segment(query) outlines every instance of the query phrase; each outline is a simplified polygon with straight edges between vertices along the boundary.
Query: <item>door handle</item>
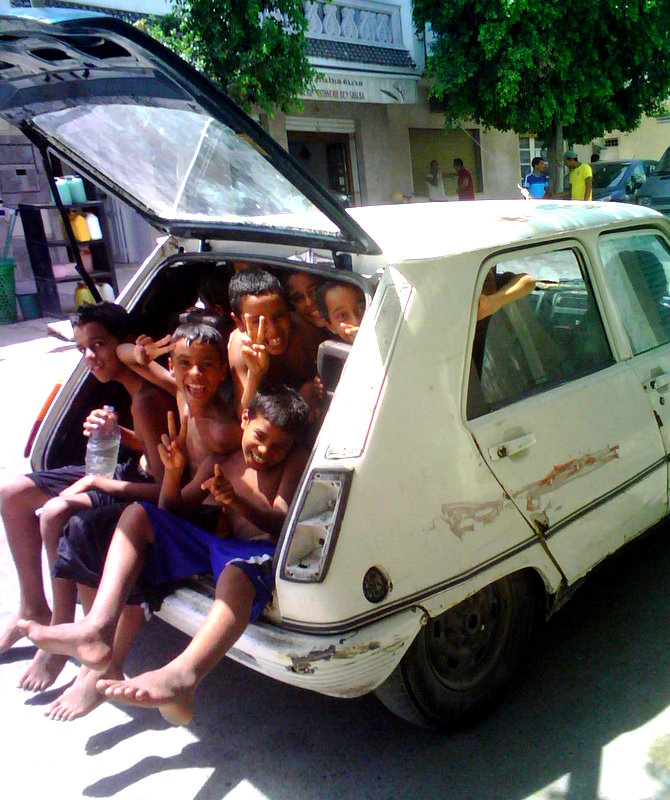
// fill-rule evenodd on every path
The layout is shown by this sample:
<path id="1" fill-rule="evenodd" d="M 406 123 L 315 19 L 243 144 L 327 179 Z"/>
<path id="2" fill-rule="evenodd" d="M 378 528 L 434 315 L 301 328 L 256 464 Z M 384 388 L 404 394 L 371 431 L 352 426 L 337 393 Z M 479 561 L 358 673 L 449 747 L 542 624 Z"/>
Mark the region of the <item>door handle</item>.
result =
<path id="1" fill-rule="evenodd" d="M 510 456 L 514 455 L 533 446 L 536 442 L 536 438 L 534 433 L 530 433 L 514 439 L 506 441 L 492 447 L 487 450 L 492 461 L 495 461 Z"/>
<path id="2" fill-rule="evenodd" d="M 649 381 L 648 386 L 651 390 L 659 390 L 668 387 L 670 384 L 670 376 L 666 373 L 662 373 L 655 376 Z"/>

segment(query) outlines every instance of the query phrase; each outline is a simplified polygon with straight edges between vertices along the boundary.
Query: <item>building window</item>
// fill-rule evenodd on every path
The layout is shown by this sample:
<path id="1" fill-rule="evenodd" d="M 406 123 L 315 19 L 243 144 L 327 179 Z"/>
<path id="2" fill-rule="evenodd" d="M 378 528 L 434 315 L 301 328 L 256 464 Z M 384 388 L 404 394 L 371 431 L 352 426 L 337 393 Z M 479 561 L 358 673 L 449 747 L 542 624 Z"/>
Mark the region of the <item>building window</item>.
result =
<path id="1" fill-rule="evenodd" d="M 619 142 L 618 138 L 606 138 L 604 142 L 604 147 L 609 148 L 617 147 L 619 146 Z"/>
<path id="2" fill-rule="evenodd" d="M 540 157 L 547 162 L 547 145 L 545 141 L 531 136 L 519 136 L 519 143 L 521 179 L 523 181 L 528 174 L 532 171 L 532 159 L 535 157 Z"/>

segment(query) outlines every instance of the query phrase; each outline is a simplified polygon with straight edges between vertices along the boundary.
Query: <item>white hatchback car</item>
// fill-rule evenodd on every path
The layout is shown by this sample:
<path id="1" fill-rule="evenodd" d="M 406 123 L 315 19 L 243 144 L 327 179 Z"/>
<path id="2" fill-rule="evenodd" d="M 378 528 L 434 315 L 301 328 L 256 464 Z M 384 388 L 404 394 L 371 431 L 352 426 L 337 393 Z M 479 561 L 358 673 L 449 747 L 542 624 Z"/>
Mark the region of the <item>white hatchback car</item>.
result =
<path id="1" fill-rule="evenodd" d="M 17 125 L 46 156 L 65 160 L 89 181 L 127 201 L 165 234 L 119 299 L 148 333 L 161 332 L 194 295 L 197 279 L 229 269 L 234 260 L 260 264 L 279 275 L 300 270 L 355 283 L 365 290 L 369 305 L 353 348 L 334 347 L 321 360 L 324 373 L 346 360 L 276 549 L 274 602 L 228 655 L 273 678 L 326 694 L 350 698 L 374 690 L 393 711 L 417 723 L 454 727 L 477 720 L 497 700 L 524 654 L 536 623 L 556 609 L 594 565 L 667 515 L 670 441 L 670 221 L 636 206 L 591 203 L 515 202 L 438 203 L 343 210 L 271 138 L 196 72 L 137 30 L 104 16 L 27 9 L 0 18 L 0 115 Z M 57 397 L 38 432 L 31 456 L 35 468 L 54 467 L 83 457 L 83 439 L 76 434 L 88 409 L 113 399 L 79 366 Z M 211 585 L 198 578 L 165 599 L 159 616 L 189 634 L 199 626 L 210 603 Z M 532 276 L 529 292 L 477 323 L 481 288 L 495 277 L 503 288 L 518 275 Z"/>

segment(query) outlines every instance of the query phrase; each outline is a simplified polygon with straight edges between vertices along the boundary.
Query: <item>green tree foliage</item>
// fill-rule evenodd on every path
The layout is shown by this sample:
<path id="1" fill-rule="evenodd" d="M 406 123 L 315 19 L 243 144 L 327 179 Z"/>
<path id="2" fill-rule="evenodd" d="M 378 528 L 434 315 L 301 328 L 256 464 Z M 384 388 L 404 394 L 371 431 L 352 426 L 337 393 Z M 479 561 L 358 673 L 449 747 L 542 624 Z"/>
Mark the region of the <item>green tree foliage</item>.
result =
<path id="1" fill-rule="evenodd" d="M 612 130 L 628 131 L 638 126 L 642 114 L 659 113 L 670 92 L 670 0 L 539 0 L 413 0 L 415 24 L 420 31 L 429 22 L 436 37 L 427 68 L 434 96 L 444 100 L 448 125 L 457 119 L 470 118 L 483 125 L 521 133 L 532 132 L 553 142 L 554 148 L 562 146 L 562 132 L 573 142 L 585 143 Z"/>
<path id="2" fill-rule="evenodd" d="M 294 98 L 308 89 L 315 74 L 307 60 L 305 35 L 306 21 L 301 0 L 175 0 L 171 13 L 155 19 L 148 31 L 211 79 L 246 110 L 256 105 L 271 113 L 274 105 L 286 112 L 301 105 Z"/>

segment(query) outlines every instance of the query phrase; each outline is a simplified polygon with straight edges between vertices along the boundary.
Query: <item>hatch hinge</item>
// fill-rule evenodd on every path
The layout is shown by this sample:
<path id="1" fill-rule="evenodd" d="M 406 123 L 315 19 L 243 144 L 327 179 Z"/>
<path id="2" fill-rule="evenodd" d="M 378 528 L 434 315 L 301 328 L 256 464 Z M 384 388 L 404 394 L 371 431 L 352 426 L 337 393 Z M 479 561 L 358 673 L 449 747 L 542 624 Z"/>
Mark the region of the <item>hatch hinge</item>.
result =
<path id="1" fill-rule="evenodd" d="M 347 253 L 332 251 L 334 264 L 336 268 L 348 271 L 353 271 L 353 267 L 351 254 Z"/>

